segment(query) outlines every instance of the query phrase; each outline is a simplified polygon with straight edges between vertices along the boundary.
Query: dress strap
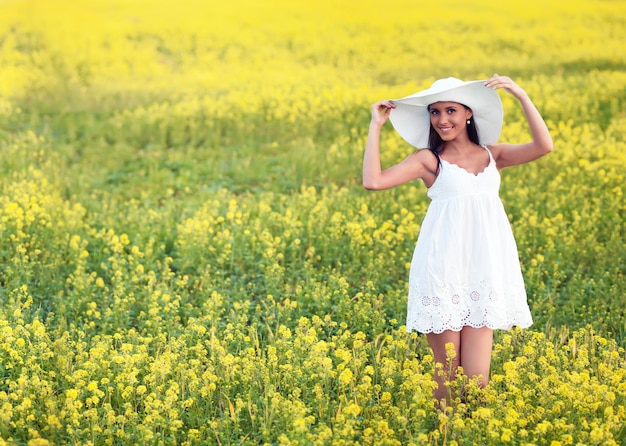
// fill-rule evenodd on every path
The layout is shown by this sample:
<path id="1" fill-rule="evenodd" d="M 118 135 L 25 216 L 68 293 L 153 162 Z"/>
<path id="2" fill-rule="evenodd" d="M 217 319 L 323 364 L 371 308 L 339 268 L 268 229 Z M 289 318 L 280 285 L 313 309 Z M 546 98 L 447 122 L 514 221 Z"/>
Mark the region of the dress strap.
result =
<path id="1" fill-rule="evenodd" d="M 490 150 L 488 149 L 487 145 L 481 145 L 481 147 L 482 147 L 486 150 L 489 155 L 491 161 L 494 161 L 493 156 Z"/>

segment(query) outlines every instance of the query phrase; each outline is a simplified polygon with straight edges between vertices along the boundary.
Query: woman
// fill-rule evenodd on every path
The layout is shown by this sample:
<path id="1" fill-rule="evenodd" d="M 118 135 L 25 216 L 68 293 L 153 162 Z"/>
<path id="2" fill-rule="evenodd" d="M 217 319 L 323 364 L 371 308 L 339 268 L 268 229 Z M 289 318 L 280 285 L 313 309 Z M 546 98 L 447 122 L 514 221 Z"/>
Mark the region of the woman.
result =
<path id="1" fill-rule="evenodd" d="M 456 369 L 461 365 L 466 376 L 477 379 L 481 387 L 488 385 L 494 329 L 509 329 L 514 326 L 529 327 L 532 323 L 515 242 L 508 219 L 498 195 L 501 169 L 535 160 L 553 150 L 553 143 L 545 122 L 525 91 L 508 77 L 495 74 L 489 80 L 464 82 L 454 78 L 437 80 L 429 89 L 395 101 L 385 100 L 374 103 L 363 165 L 363 187 L 372 190 L 388 189 L 419 178 L 427 187 L 431 202 L 421 228 L 411 264 L 407 316 L 407 330 L 425 333 L 438 368 L 450 361 L 451 376 L 435 373 L 436 388 L 433 394 L 439 405 L 448 394 L 444 381 L 454 378 Z M 532 140 L 524 144 L 497 143 L 502 125 L 503 111 L 497 88 L 503 88 L 520 102 L 528 122 Z M 419 149 L 398 164 L 385 170 L 381 169 L 379 150 L 381 128 L 388 119 L 407 142 Z M 446 353 L 446 344 L 451 344 L 455 351 Z"/>

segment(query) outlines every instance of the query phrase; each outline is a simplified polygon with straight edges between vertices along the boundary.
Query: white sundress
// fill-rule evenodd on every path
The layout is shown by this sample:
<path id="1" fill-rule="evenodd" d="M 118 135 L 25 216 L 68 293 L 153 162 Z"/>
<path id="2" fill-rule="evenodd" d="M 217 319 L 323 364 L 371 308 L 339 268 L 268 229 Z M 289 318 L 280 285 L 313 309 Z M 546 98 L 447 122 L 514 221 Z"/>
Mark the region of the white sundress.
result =
<path id="1" fill-rule="evenodd" d="M 425 333 L 440 333 L 446 330 L 459 331 L 465 326 L 507 330 L 515 326 L 526 328 L 532 324 L 532 317 L 529 309 L 515 241 L 504 207 L 499 197 L 500 175 L 490 151 L 485 147 L 491 160 L 483 172 L 475 175 L 456 165 L 442 159 L 440 171 L 435 183 L 428 189 L 428 195 L 432 200 L 423 221 L 410 268 L 407 316 L 407 330 Z"/>

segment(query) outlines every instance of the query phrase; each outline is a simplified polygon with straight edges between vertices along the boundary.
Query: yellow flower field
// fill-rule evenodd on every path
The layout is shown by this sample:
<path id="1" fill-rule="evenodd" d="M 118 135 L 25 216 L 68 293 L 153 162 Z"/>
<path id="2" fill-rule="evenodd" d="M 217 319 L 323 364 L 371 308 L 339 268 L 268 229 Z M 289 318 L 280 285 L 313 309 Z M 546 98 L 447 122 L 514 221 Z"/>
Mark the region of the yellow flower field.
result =
<path id="1" fill-rule="evenodd" d="M 425 4 L 408 0 L 331 2 L 154 0 L 0 0 L 0 445 L 236 445 L 626 445 L 625 201 L 626 183 L 626 3 L 621 1 L 523 2 L 452 2 Z M 436 411 L 431 395 L 435 369 L 425 337 L 404 330 L 408 266 L 428 201 L 421 183 L 375 193 L 362 190 L 360 173 L 371 102 L 405 96 L 447 75 L 480 80 L 496 72 L 510 76 L 528 91 L 550 127 L 556 151 L 538 162 L 504 171 L 501 193 L 516 237 L 534 322 L 531 329 L 497 333 L 490 384 L 483 392 L 469 384 L 469 396 L 445 412 Z M 509 95 L 502 93 L 506 119 L 501 140 L 519 143 L 529 138 L 521 110 Z M 412 150 L 388 127 L 384 129 L 382 155 L 385 166 L 404 158 Z M 462 374 L 450 387 L 465 385 Z"/>

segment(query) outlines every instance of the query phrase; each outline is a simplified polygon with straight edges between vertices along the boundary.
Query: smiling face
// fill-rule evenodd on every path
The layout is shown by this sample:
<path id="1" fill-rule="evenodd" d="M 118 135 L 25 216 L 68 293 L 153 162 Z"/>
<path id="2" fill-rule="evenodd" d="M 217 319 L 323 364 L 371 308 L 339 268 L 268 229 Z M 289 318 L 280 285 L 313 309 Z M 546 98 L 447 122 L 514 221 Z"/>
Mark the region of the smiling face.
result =
<path id="1" fill-rule="evenodd" d="M 455 102 L 437 102 L 429 105 L 430 122 L 432 126 L 443 141 L 450 141 L 456 138 L 460 135 L 467 136 L 467 121 L 472 115 L 471 110 L 463 105 Z"/>

